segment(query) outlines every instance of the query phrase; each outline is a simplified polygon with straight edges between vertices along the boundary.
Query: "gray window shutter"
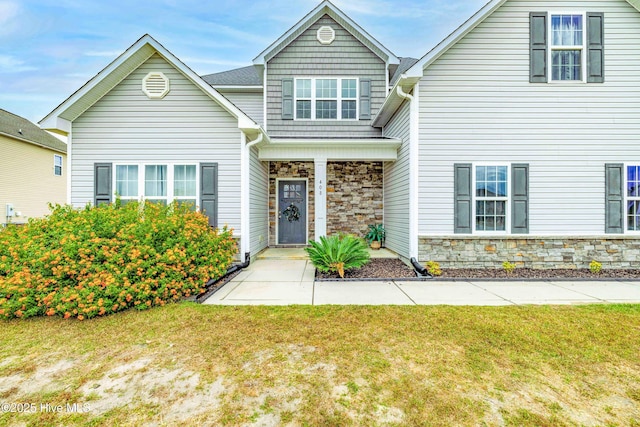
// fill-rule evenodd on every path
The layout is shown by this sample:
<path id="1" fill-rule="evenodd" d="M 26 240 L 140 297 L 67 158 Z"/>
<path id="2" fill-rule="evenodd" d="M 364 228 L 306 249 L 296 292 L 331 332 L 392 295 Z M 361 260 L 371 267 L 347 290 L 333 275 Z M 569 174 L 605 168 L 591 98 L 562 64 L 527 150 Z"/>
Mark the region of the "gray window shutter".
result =
<path id="1" fill-rule="evenodd" d="M 459 234 L 472 234 L 472 164 L 454 164 L 454 189 L 455 193 L 454 212 L 454 233 Z"/>
<path id="2" fill-rule="evenodd" d="M 218 226 L 218 199 L 217 195 L 218 191 L 218 163 L 200 163 L 200 178 L 201 182 L 200 189 L 200 209 L 209 219 L 209 225 L 214 228 Z"/>
<path id="3" fill-rule="evenodd" d="M 512 207 L 512 211 L 511 215 L 512 223 L 511 230 L 512 234 L 529 234 L 529 216 L 528 218 L 529 204 L 528 196 L 529 192 L 529 164 L 512 164 L 512 199 L 511 203 Z"/>
<path id="4" fill-rule="evenodd" d="M 547 26 L 547 12 L 530 12 L 530 83 L 545 83 L 548 81 L 547 52 L 548 47 Z"/>
<path id="5" fill-rule="evenodd" d="M 286 78 L 282 80 L 282 120 L 294 120 L 294 78 Z"/>
<path id="6" fill-rule="evenodd" d="M 604 14 L 589 12 L 587 16 L 587 83 L 604 83 Z"/>
<path id="7" fill-rule="evenodd" d="M 624 164 L 605 164 L 605 233 L 620 234 L 624 233 L 624 228 L 623 224 L 624 216 Z"/>
<path id="8" fill-rule="evenodd" d="M 110 204 L 112 201 L 112 163 L 94 163 L 94 206 L 99 206 L 103 204 Z"/>
<path id="9" fill-rule="evenodd" d="M 360 79 L 360 91 L 359 104 L 360 108 L 359 119 L 362 120 L 367 120 L 371 119 L 371 79 Z"/>

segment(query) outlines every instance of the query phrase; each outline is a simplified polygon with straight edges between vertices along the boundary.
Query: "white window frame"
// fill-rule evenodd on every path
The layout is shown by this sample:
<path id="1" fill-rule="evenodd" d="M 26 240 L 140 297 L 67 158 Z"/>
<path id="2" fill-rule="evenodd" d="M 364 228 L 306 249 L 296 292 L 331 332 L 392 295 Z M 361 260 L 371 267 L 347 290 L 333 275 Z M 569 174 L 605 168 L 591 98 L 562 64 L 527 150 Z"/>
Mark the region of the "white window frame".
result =
<path id="1" fill-rule="evenodd" d="M 509 230 L 511 230 L 511 210 L 512 190 L 511 163 L 493 162 L 484 162 L 482 163 L 472 163 L 472 229 L 474 234 L 483 235 L 505 235 L 510 234 Z M 477 189 L 476 184 L 477 186 L 477 167 L 506 167 L 507 187 L 507 197 L 482 197 L 476 195 Z M 477 222 L 476 214 L 477 210 L 476 201 L 486 200 L 505 201 L 505 230 L 477 230 L 476 226 Z"/>
<path id="2" fill-rule="evenodd" d="M 637 235 L 640 234 L 640 230 L 628 230 L 628 208 L 629 202 L 636 201 L 640 201 L 640 196 L 632 197 L 628 195 L 628 167 L 640 167 L 640 161 L 636 162 L 623 163 L 624 172 L 623 188 L 624 196 L 624 214 L 623 225 L 624 233 L 627 234 Z"/>
<path id="3" fill-rule="evenodd" d="M 64 172 L 63 171 L 64 169 L 63 156 L 58 154 L 54 154 L 54 163 L 53 161 L 54 167 L 53 165 L 54 172 L 54 176 L 58 176 L 62 177 Z M 56 173 L 56 168 L 59 167 L 60 169 L 60 174 Z M 56 163 L 59 158 L 59 164 Z"/>
<path id="4" fill-rule="evenodd" d="M 359 78 L 350 76 L 316 76 L 312 77 L 308 76 L 294 78 L 294 120 L 303 121 L 328 121 L 332 122 L 339 121 L 358 121 L 360 107 L 359 102 L 359 95 L 360 89 Z M 319 80 L 336 80 L 337 86 L 336 98 L 316 97 L 316 82 Z M 316 118 L 316 101 L 335 101 L 337 105 L 336 119 L 322 118 Z M 356 92 L 355 98 L 343 98 L 342 95 L 343 80 L 355 80 Z M 354 118 L 342 118 L 342 101 L 355 101 L 356 105 L 356 113 Z M 298 113 L 297 104 L 299 100 L 302 101 L 311 101 L 311 118 L 298 118 Z M 298 80 L 311 80 L 311 98 L 303 97 L 298 98 Z"/>
<path id="5" fill-rule="evenodd" d="M 198 191 L 200 183 L 200 171 L 197 163 L 191 162 L 123 162 L 114 164 L 112 180 L 113 196 L 115 201 L 117 186 L 117 166 L 138 166 L 138 196 L 134 197 L 126 197 L 118 196 L 122 200 L 134 200 L 138 201 L 147 200 L 161 200 L 166 201 L 167 205 L 174 201 L 195 200 L 195 208 L 199 209 L 198 203 L 199 197 Z M 146 166 L 167 166 L 167 196 L 145 196 L 145 173 Z M 175 166 L 195 166 L 196 174 L 196 192 L 194 196 L 174 196 L 174 186 Z"/>
<path id="6" fill-rule="evenodd" d="M 587 19 L 585 11 L 548 11 L 548 26 L 547 30 L 548 46 L 547 60 L 549 77 L 548 78 L 548 82 L 555 84 L 567 84 L 586 83 L 587 51 L 586 41 L 587 37 Z M 553 43 L 553 27 L 552 23 L 553 17 L 559 15 L 578 15 L 582 17 L 582 46 L 555 46 Z M 552 60 L 554 51 L 572 51 L 577 50 L 581 51 L 581 80 L 553 80 L 553 65 Z"/>

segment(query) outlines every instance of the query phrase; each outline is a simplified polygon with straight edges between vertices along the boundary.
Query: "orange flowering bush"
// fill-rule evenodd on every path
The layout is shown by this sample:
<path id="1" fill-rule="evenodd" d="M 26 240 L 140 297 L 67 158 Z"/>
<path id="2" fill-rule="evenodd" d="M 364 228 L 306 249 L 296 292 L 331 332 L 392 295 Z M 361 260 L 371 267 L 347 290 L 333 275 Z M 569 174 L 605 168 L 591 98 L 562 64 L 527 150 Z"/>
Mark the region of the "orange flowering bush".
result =
<path id="1" fill-rule="evenodd" d="M 24 227 L 10 227 L 0 231 L 0 318 L 7 318 L 57 315 L 66 318 L 84 319 L 109 314 L 131 308 L 143 309 L 164 304 L 202 292 L 208 280 L 222 277 L 232 261 L 237 248 L 230 229 L 211 230 L 206 216 L 177 204 L 166 206 L 149 203 L 129 203 L 122 207 L 114 205 L 76 209 L 70 206 L 55 206 L 46 218 L 32 220 Z"/>

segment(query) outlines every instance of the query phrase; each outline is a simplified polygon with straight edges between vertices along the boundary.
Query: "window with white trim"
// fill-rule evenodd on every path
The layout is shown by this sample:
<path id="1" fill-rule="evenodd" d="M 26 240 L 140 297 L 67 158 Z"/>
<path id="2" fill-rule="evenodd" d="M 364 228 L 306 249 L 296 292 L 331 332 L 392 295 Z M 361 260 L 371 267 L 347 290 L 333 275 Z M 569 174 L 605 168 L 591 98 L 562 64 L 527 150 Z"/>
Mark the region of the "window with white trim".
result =
<path id="1" fill-rule="evenodd" d="M 55 155 L 54 153 L 54 176 L 62 176 L 63 174 L 63 157 L 60 155 Z"/>
<path id="2" fill-rule="evenodd" d="M 627 228 L 628 231 L 640 231 L 640 166 L 636 165 L 628 165 L 626 168 L 626 206 Z"/>
<path id="3" fill-rule="evenodd" d="M 508 180 L 509 172 L 509 167 L 505 165 L 475 165 L 474 188 L 474 204 L 475 210 L 474 214 L 476 231 L 507 231 L 507 215 L 509 203 L 509 184 Z"/>
<path id="4" fill-rule="evenodd" d="M 150 202 L 157 202 L 165 205 L 174 201 L 181 203 L 189 203 L 195 209 L 197 201 L 197 166 L 193 164 L 126 164 L 122 165 L 115 165 L 114 187 L 116 195 L 124 202 L 131 200 L 139 200 L 143 199 Z"/>
<path id="5" fill-rule="evenodd" d="M 551 81 L 583 81 L 584 79 L 585 38 L 584 23 L 584 14 L 567 13 L 565 14 L 551 14 L 550 25 L 550 53 Z"/>
<path id="6" fill-rule="evenodd" d="M 352 78 L 295 78 L 295 119 L 302 120 L 357 120 L 358 114 L 358 79 Z"/>

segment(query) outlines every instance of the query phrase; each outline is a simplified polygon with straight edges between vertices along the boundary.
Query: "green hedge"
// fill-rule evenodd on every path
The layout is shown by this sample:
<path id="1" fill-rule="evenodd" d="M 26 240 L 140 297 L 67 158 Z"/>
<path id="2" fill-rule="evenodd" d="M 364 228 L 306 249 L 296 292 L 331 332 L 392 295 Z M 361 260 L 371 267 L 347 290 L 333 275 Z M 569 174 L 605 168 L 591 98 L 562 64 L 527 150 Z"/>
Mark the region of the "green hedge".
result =
<path id="1" fill-rule="evenodd" d="M 232 261 L 237 248 L 230 229 L 212 230 L 205 216 L 177 204 L 166 206 L 149 203 L 129 203 L 122 207 L 115 205 L 78 209 L 68 206 L 53 206 L 50 215 L 42 219 L 32 220 L 24 227 L 8 227 L 0 231 L 0 318 L 28 317 L 48 315 L 82 319 L 109 314 L 134 307 L 141 310 L 200 293 L 208 280 L 222 277 Z"/>

